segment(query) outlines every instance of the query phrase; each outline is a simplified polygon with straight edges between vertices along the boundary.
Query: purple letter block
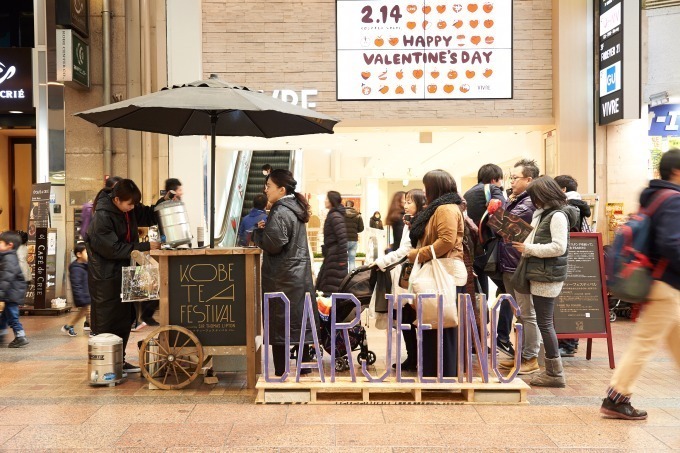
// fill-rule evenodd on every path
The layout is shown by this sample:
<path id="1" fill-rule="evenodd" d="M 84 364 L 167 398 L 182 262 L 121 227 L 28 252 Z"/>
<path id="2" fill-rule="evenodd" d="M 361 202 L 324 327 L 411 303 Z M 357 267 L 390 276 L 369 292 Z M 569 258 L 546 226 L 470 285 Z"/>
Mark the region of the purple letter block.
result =
<path id="1" fill-rule="evenodd" d="M 290 301 L 284 293 L 280 292 L 264 293 L 264 306 L 263 310 L 264 320 L 264 354 L 265 382 L 285 382 L 288 376 L 290 369 L 290 361 L 286 359 L 286 365 L 284 374 L 279 378 L 271 378 L 269 372 L 269 356 L 270 334 L 269 306 L 271 299 L 284 301 L 285 307 L 285 350 L 287 354 L 290 349 Z"/>

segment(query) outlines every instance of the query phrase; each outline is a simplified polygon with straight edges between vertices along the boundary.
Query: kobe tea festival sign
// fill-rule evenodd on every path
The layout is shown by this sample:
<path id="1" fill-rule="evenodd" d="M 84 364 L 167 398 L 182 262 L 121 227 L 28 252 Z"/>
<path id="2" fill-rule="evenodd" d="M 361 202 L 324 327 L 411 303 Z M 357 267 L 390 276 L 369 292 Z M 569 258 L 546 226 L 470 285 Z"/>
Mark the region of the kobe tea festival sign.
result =
<path id="1" fill-rule="evenodd" d="M 506 99 L 512 97 L 512 0 L 449 2 L 430 0 L 416 2 L 405 0 L 338 0 L 336 4 L 337 12 L 337 100 L 454 99 Z"/>

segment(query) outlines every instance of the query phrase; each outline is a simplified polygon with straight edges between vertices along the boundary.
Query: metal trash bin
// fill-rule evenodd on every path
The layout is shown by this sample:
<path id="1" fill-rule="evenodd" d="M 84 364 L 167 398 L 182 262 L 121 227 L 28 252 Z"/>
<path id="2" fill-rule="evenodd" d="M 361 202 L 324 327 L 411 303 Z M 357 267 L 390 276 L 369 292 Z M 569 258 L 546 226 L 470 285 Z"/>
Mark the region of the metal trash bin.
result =
<path id="1" fill-rule="evenodd" d="M 89 338 L 88 345 L 88 378 L 90 385 L 106 385 L 113 386 L 123 380 L 123 339 L 113 334 L 105 333 Z"/>

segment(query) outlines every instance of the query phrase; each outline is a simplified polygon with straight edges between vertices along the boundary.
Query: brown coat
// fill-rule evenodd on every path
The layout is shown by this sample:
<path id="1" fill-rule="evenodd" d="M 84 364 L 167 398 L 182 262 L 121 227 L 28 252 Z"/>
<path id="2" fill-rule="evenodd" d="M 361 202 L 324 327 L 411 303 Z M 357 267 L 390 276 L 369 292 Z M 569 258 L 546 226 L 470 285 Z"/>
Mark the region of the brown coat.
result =
<path id="1" fill-rule="evenodd" d="M 415 248 L 409 252 L 408 256 L 409 262 L 415 262 L 416 257 L 420 251 L 419 262 L 426 262 L 432 260 L 432 256 L 429 245 L 433 245 L 436 254 L 438 258 L 451 258 L 463 260 L 463 249 L 464 221 L 462 213 L 458 205 L 452 204 L 447 204 L 438 207 L 430 219 L 425 230 L 425 235 L 421 238 L 420 243 L 421 248 Z"/>

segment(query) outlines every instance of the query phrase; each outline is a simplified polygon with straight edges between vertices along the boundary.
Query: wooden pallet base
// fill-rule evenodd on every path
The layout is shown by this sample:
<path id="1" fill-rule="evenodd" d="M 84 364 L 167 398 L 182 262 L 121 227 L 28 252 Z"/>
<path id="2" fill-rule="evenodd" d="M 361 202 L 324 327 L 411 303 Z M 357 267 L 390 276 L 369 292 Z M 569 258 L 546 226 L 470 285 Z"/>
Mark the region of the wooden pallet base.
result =
<path id="1" fill-rule="evenodd" d="M 508 384 L 501 384 L 495 379 L 486 384 L 477 379 L 471 383 L 398 383 L 393 378 L 381 383 L 365 382 L 364 377 L 357 377 L 357 382 L 353 382 L 347 377 L 336 378 L 336 383 L 330 383 L 328 378 L 324 384 L 313 378 L 305 378 L 296 383 L 294 377 L 289 377 L 289 382 L 281 383 L 268 383 L 261 377 L 256 386 L 258 393 L 256 402 L 263 404 L 485 404 L 523 404 L 527 402 L 527 392 L 530 387 L 518 377 Z"/>
<path id="2" fill-rule="evenodd" d="M 57 316 L 65 314 L 71 312 L 71 307 L 58 308 L 54 308 L 38 309 L 30 307 L 20 307 L 20 314 L 23 316 Z"/>

